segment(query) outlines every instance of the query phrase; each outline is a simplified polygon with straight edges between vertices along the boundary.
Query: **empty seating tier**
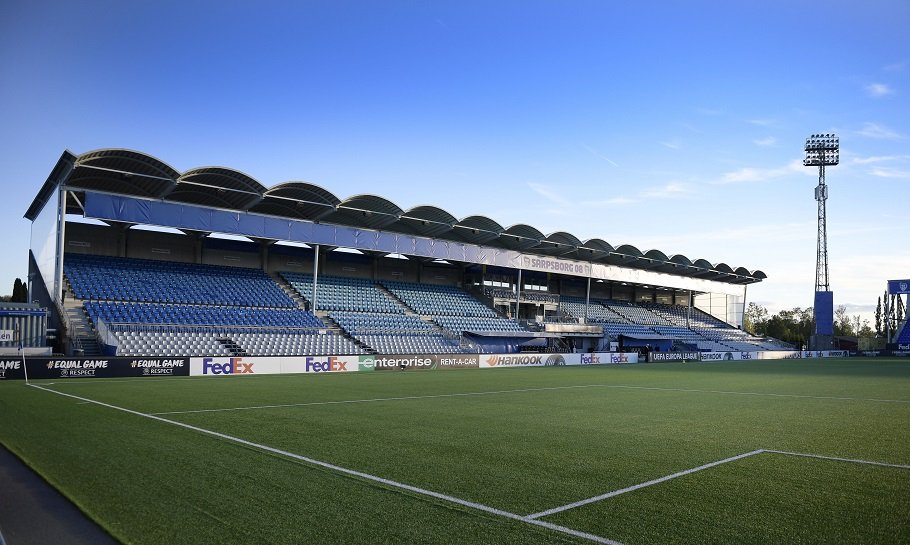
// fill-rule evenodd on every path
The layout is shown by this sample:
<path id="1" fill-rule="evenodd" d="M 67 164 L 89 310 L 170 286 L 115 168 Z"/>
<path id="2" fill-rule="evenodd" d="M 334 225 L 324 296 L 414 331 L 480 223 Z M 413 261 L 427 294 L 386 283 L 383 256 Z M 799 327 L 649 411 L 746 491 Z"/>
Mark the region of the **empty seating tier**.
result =
<path id="1" fill-rule="evenodd" d="M 407 305 L 419 314 L 431 316 L 454 316 L 492 318 L 502 318 L 491 309 L 466 292 L 456 287 L 391 281 L 387 281 L 382 283 L 387 289 Z"/>
<path id="2" fill-rule="evenodd" d="M 432 319 L 441 327 L 460 334 L 466 332 L 479 332 L 483 333 L 496 332 L 523 332 L 528 331 L 514 321 L 500 318 L 488 318 L 457 316 L 436 316 Z"/>
<path id="3" fill-rule="evenodd" d="M 145 327 L 123 327 L 113 333 L 119 342 L 118 355 L 125 356 L 224 356 L 239 355 L 230 349 L 235 348 L 241 355 L 260 356 L 319 355 L 363 354 L 364 350 L 349 339 L 337 334 L 300 331 L 294 332 L 236 328 L 217 330 L 211 328 L 178 330 L 180 329 L 143 326 Z"/>
<path id="4" fill-rule="evenodd" d="M 433 326 L 414 315 L 405 315 L 335 312 L 328 316 L 354 338 L 379 353 L 400 353 L 404 354 L 421 353 L 454 353 L 463 352 L 458 342 L 446 338 Z"/>
<path id="5" fill-rule="evenodd" d="M 297 309 L 276 309 L 272 308 L 204 306 L 148 303 L 131 303 L 100 301 L 85 301 L 83 304 L 90 318 L 96 323 L 100 320 L 110 324 L 124 323 L 135 324 L 171 324 L 213 326 L 245 326 L 323 329 L 326 325 L 312 313 Z"/>
<path id="6" fill-rule="evenodd" d="M 317 276 L 316 308 L 320 310 L 339 311 L 352 311 L 378 313 L 403 314 L 404 309 L 391 298 L 380 290 L 372 281 L 365 279 L 326 276 Z M 293 272 L 281 272 L 282 277 L 313 307 L 313 275 Z"/>
<path id="7" fill-rule="evenodd" d="M 218 305 L 233 306 L 296 308 L 294 301 L 262 270 L 245 268 L 75 254 L 66 254 L 64 261 L 64 272 L 72 287 L 75 297 L 79 299 Z"/>
<path id="8" fill-rule="evenodd" d="M 590 304 L 587 305 L 587 318 L 588 322 L 597 323 L 625 323 L 629 321 L 623 316 L 619 314 L 607 306 L 607 301 L 595 299 L 590 299 Z M 585 318 L 585 299 L 578 297 L 565 296 L 561 298 L 560 305 L 561 309 L 575 318 L 580 322 Z"/>

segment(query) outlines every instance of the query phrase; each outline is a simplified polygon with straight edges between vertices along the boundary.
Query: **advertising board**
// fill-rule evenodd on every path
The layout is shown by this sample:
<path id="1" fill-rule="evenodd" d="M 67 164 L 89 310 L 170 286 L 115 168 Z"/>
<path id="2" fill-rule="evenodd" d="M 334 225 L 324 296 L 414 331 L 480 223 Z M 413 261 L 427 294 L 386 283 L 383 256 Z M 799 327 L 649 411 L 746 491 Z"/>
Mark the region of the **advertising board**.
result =
<path id="1" fill-rule="evenodd" d="M 360 360 L 358 356 L 327 356 L 284 357 L 276 358 L 279 362 L 279 373 L 326 373 L 355 372 L 360 370 L 359 366 Z"/>
<path id="2" fill-rule="evenodd" d="M 437 369 L 446 370 L 456 369 L 477 368 L 479 367 L 479 354 L 444 354 L 437 356 L 438 360 Z"/>
<path id="3" fill-rule="evenodd" d="M 613 364 L 635 364 L 639 363 L 639 353 L 621 353 L 617 352 L 615 353 L 610 353 L 601 355 L 607 357 L 606 363 Z"/>
<path id="4" fill-rule="evenodd" d="M 0 380 L 15 379 L 20 379 L 24 378 L 24 374 L 22 370 L 22 363 L 21 359 L 0 359 Z"/>
<path id="5" fill-rule="evenodd" d="M 699 361 L 700 357 L 700 352 L 652 352 L 648 354 L 648 362 L 671 362 L 689 360 Z"/>
<path id="6" fill-rule="evenodd" d="M 393 371 L 416 370 L 430 370 L 436 368 L 438 362 L 436 355 L 422 354 L 410 354 L 406 355 L 376 355 L 373 358 L 375 371 Z"/>
<path id="7" fill-rule="evenodd" d="M 118 357 L 100 358 L 40 358 L 28 357 L 26 361 L 29 379 L 94 378 L 114 378 L 168 376 L 187 376 L 189 372 L 189 360 L 185 358 L 159 358 L 155 357 L 143 358 Z M 0 360 L 0 380 L 13 379 L 24 379 L 25 375 L 21 359 L 4 358 Z"/>
<path id="8" fill-rule="evenodd" d="M 352 372 L 360 370 L 360 356 L 299 356 L 277 357 L 238 356 L 234 357 L 214 357 L 190 358 L 190 374 L 194 376 L 256 375 L 271 374 Z"/>
<path id="9" fill-rule="evenodd" d="M 551 353 L 495 354 L 485 354 L 479 355 L 479 367 L 483 369 L 521 367 L 575 366 L 588 365 L 600 365 L 622 363 L 638 363 L 638 354 L 628 354 L 601 352 L 595 353 L 567 353 L 561 354 Z"/>
<path id="10" fill-rule="evenodd" d="M 554 354 L 482 354 L 479 360 L 479 367 L 483 369 L 496 368 L 529 367 L 557 366 L 566 365 L 563 355 Z"/>
<path id="11" fill-rule="evenodd" d="M 213 357 L 190 358 L 190 375 L 195 376 L 233 376 L 263 374 L 276 374 L 281 372 L 280 362 L 281 358 L 240 357 L 214 356 Z"/>

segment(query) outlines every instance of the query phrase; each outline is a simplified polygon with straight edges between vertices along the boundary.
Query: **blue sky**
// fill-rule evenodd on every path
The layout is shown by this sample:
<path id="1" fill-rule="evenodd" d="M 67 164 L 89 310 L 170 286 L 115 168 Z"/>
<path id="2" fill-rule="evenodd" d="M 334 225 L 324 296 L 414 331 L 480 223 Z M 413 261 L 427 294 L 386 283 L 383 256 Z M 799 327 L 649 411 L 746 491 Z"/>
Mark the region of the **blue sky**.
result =
<path id="1" fill-rule="evenodd" d="M 439 205 L 459 217 L 483 213 L 505 226 L 527 222 L 544 232 L 567 231 L 583 239 L 594 238 L 766 271 L 768 280 L 749 289 L 748 298 L 774 310 L 811 305 L 815 270 L 816 204 L 813 197 L 817 171 L 800 166 L 805 138 L 815 132 L 836 132 L 841 138 L 841 164 L 828 170 L 829 249 L 835 305 L 850 304 L 851 313 L 870 311 L 889 278 L 910 278 L 910 252 L 906 246 L 907 190 L 910 179 L 910 3 L 905 0 L 832 1 L 630 2 L 591 1 L 445 2 L 55 2 L 7 1 L 0 23 L 0 176 L 5 191 L 0 219 L 6 257 L 0 265 L 0 293 L 10 293 L 14 277 L 26 278 L 29 222 L 21 217 L 64 148 L 79 153 L 103 147 L 132 148 L 154 155 L 180 170 L 218 164 L 242 170 L 268 186 L 296 179 L 319 184 L 342 198 L 363 193 L 383 195 L 405 209 L 421 204 Z"/>

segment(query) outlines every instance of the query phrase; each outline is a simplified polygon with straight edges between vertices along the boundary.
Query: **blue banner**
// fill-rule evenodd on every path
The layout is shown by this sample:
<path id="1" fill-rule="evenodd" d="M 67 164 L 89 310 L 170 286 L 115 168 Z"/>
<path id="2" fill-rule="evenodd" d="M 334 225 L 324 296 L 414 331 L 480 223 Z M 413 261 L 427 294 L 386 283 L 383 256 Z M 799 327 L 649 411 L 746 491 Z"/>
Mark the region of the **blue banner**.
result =
<path id="1" fill-rule="evenodd" d="M 833 292 L 827 291 L 820 291 L 815 293 L 814 310 L 814 316 L 816 325 L 815 330 L 816 335 L 833 335 Z"/>
<path id="2" fill-rule="evenodd" d="M 214 231 L 234 235 L 346 247 L 370 251 L 393 253 L 507 267 L 521 255 L 517 252 L 503 249 L 487 248 L 460 242 L 436 240 L 430 238 L 391 232 L 369 230 L 351 226 L 317 224 L 308 221 L 274 217 L 243 212 L 227 211 L 188 204 L 172 203 L 90 192 L 86 192 L 85 217 L 203 231 Z"/>
<path id="3" fill-rule="evenodd" d="M 910 280 L 888 280 L 888 293 L 892 295 L 905 294 L 910 294 Z"/>

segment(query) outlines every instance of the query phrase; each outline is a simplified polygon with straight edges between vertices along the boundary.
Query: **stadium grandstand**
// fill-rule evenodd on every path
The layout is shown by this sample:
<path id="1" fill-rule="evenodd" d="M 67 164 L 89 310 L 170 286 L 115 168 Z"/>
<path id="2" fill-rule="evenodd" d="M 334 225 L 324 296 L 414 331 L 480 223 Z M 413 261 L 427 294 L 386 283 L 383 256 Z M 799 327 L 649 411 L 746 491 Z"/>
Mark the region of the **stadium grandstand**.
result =
<path id="1" fill-rule="evenodd" d="M 433 205 L 404 210 L 381 195 L 358 195 L 342 200 L 317 184 L 290 181 L 268 188 L 247 174 L 225 167 L 195 168 L 182 173 L 148 154 L 122 149 L 103 149 L 81 154 L 63 153 L 24 216 L 33 223 L 29 267 L 29 300 L 48 309 L 48 327 L 58 330 L 55 351 L 68 354 L 144 356 L 387 354 L 439 354 L 536 351 L 603 351 L 647 347 L 658 350 L 753 351 L 791 348 L 773 339 L 757 338 L 741 330 L 748 286 L 766 279 L 764 272 L 624 245 L 615 246 L 601 239 L 582 241 L 566 231 L 546 235 L 527 223 L 504 227 L 491 218 L 473 215 L 460 219 Z"/>

